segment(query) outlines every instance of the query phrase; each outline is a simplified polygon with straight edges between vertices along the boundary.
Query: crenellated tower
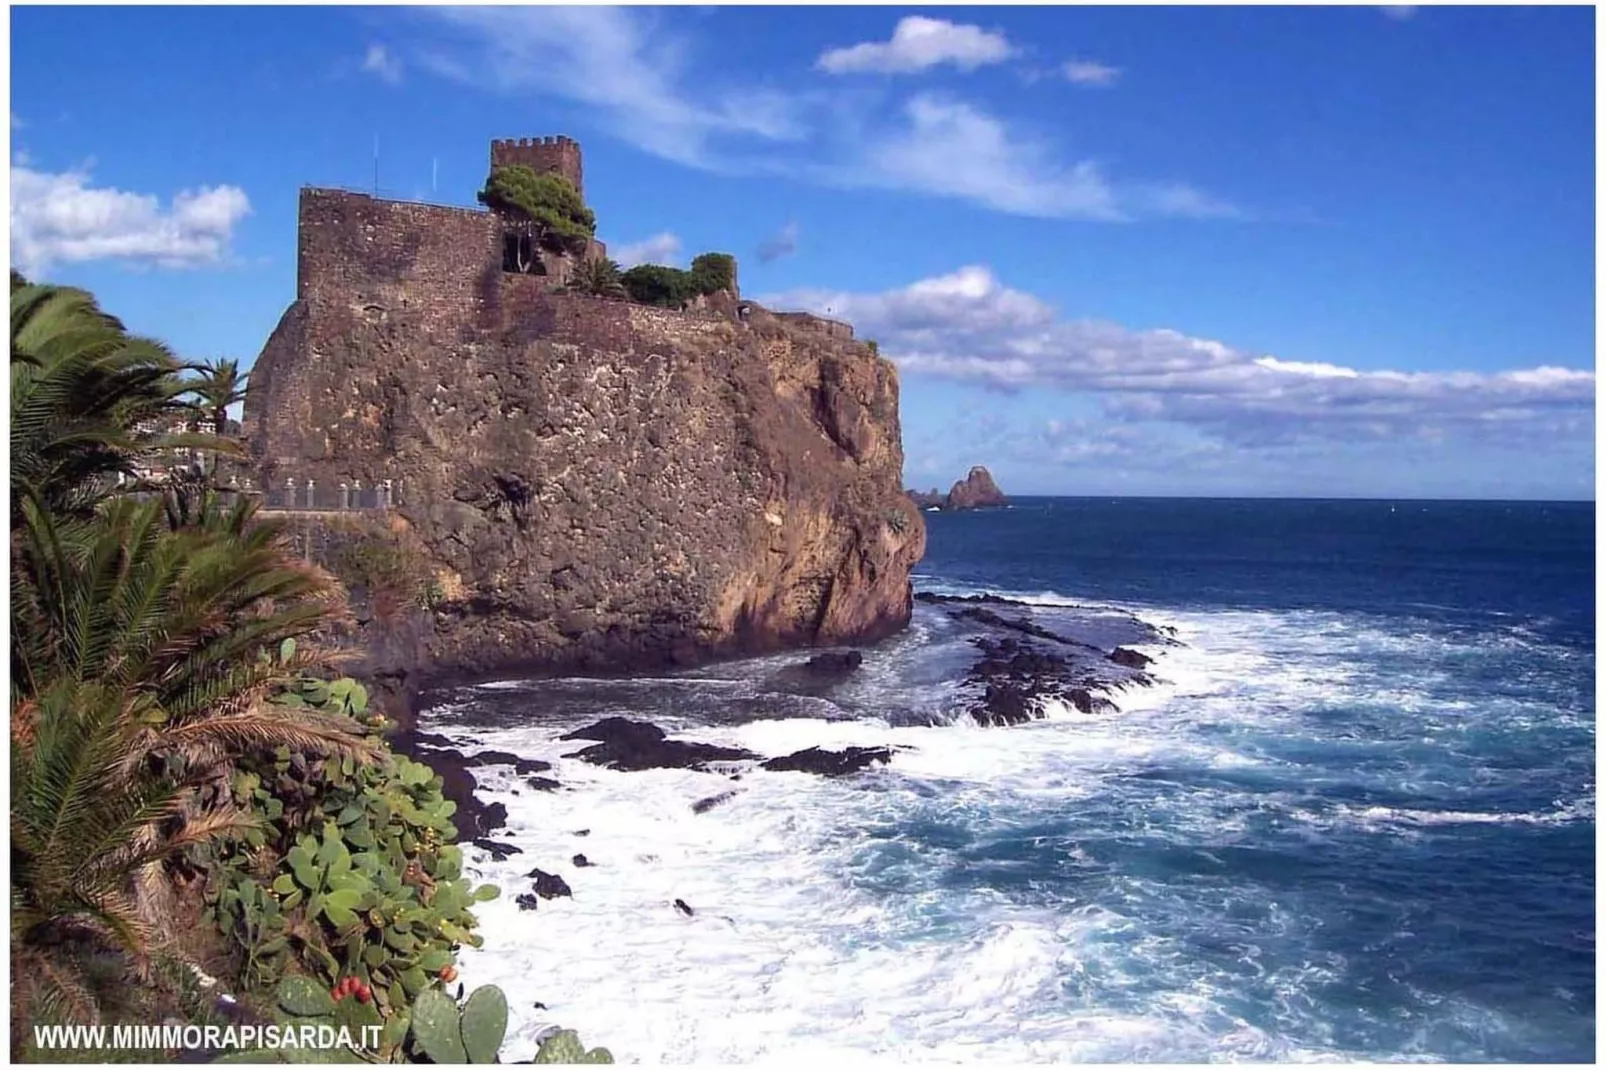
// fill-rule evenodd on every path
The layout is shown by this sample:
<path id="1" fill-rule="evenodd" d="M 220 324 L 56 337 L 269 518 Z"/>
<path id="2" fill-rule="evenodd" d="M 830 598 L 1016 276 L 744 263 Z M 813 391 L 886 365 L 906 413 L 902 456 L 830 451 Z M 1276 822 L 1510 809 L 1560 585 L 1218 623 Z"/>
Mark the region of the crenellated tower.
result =
<path id="1" fill-rule="evenodd" d="M 492 140 L 490 162 L 492 168 L 516 165 L 528 166 L 538 174 L 555 173 L 567 179 L 583 197 L 584 191 L 581 147 L 578 142 L 566 136 L 546 136 L 548 137 Z"/>

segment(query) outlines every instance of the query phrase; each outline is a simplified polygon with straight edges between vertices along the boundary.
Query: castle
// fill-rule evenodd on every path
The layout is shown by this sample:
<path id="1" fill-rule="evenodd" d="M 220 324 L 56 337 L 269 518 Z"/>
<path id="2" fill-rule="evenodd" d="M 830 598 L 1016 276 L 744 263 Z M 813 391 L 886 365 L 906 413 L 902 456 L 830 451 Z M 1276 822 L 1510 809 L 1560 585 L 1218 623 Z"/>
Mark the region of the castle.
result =
<path id="1" fill-rule="evenodd" d="M 501 275 L 531 275 L 541 287 L 567 283 L 582 260 L 606 256 L 605 245 L 594 240 L 579 254 L 543 248 L 527 223 L 488 210 L 391 200 L 340 189 L 304 187 L 300 194 L 298 240 L 298 299 L 349 292 L 372 293 L 402 285 L 412 294 L 456 301 L 465 285 L 474 283 L 484 292 Z M 517 165 L 562 176 L 583 196 L 583 167 L 580 143 L 562 135 L 549 137 L 493 140 L 490 145 L 490 168 Z"/>
<path id="2" fill-rule="evenodd" d="M 408 534 L 448 608 L 379 614 L 364 626 L 369 674 L 409 688 L 486 674 L 633 669 L 799 645 L 870 641 L 905 625 L 912 606 L 908 576 L 925 543 L 921 515 L 902 494 L 897 369 L 843 324 L 800 313 L 774 313 L 738 296 L 734 280 L 675 308 L 591 295 L 562 283 L 584 256 L 602 255 L 597 242 L 564 253 L 526 247 L 529 222 L 491 210 L 394 201 L 341 190 L 304 188 L 300 195 L 297 291 L 252 368 L 243 421 L 252 481 L 305 510 L 336 513 L 377 504 L 390 513 L 376 530 Z M 523 164 L 583 183 L 581 147 L 566 137 L 492 142 L 491 165 Z M 331 560 L 348 525 L 339 518 L 302 520 L 309 547 L 315 530 L 334 533 L 318 552 Z"/>

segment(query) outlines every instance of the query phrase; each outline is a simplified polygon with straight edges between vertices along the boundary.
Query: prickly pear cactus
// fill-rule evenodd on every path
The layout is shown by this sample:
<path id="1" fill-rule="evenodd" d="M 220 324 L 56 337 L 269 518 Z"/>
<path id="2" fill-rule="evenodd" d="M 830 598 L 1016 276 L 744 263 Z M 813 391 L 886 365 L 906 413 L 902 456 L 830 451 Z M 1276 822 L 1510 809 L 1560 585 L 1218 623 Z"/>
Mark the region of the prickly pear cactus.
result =
<path id="1" fill-rule="evenodd" d="M 412 1007 L 412 1031 L 415 1042 L 432 1061 L 438 1064 L 466 1064 L 469 1060 L 462 1041 L 459 1012 L 455 1002 L 436 989 L 430 989 L 420 992 Z"/>
<path id="2" fill-rule="evenodd" d="M 505 1035 L 508 1021 L 508 1008 L 505 996 L 497 986 L 489 985 L 478 988 L 469 995 L 461 1013 L 461 1032 L 463 1045 L 470 1063 L 490 1063 L 495 1061 Z"/>
<path id="3" fill-rule="evenodd" d="M 276 993 L 278 1005 L 288 1014 L 303 1017 L 314 1017 L 333 1013 L 337 1008 L 329 992 L 316 982 L 304 976 L 288 976 L 281 981 Z"/>
<path id="4" fill-rule="evenodd" d="M 611 1064 L 615 1060 L 606 1048 L 597 1048 L 586 1051 L 576 1032 L 572 1030 L 560 1030 L 543 1040 L 532 1062 L 539 1064 Z"/>

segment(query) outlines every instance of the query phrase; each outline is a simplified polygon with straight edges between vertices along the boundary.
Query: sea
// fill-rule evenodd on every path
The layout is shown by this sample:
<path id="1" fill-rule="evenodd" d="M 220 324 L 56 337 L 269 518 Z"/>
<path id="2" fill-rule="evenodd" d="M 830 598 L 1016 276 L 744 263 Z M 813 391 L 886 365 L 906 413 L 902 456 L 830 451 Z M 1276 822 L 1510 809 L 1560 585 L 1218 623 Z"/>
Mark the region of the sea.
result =
<path id="1" fill-rule="evenodd" d="M 485 944 L 461 955 L 465 982 L 501 985 L 512 1007 L 503 1060 L 529 1059 L 544 1031 L 561 1024 L 625 1062 L 772 1062 L 869 1057 L 921 1061 L 1593 1061 L 1595 1057 L 1595 536 L 1593 503 L 1022 498 L 1002 510 L 927 514 L 929 549 L 914 578 L 918 592 L 1015 598 L 1039 625 L 1109 647 L 1121 641 L 1154 658 L 1152 686 L 1113 691 L 1115 710 L 1087 714 L 1051 701 L 1041 721 L 982 728 L 967 716 L 963 674 L 976 652 L 949 607 L 920 603 L 906 632 L 865 649 L 863 666 L 837 688 L 797 694 L 774 682 L 807 651 L 644 679 L 507 681 L 449 692 L 420 721 L 470 750 L 495 749 L 550 761 L 560 790 L 534 791 L 506 765 L 480 768 L 481 798 L 506 805 L 513 855 L 500 863 L 470 847 L 470 869 L 505 890 L 478 910 Z M 889 765 L 844 778 L 751 769 L 613 771 L 567 757 L 582 745 L 556 737 L 608 714 L 649 720 L 678 737 L 781 755 L 810 746 L 894 746 Z M 573 894 L 519 909 L 533 866 L 562 875 Z"/>

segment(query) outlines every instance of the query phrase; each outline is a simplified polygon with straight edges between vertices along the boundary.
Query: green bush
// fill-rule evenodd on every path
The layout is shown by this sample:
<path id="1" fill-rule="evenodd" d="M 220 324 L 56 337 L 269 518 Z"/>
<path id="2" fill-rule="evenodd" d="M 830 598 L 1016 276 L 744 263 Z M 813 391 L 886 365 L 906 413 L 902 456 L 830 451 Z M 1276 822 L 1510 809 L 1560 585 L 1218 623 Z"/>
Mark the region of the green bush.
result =
<path id="1" fill-rule="evenodd" d="M 620 280 L 632 300 L 639 303 L 669 308 L 680 308 L 696 294 L 690 273 L 679 269 L 661 265 L 643 264 L 629 269 L 621 275 Z"/>
<path id="2" fill-rule="evenodd" d="M 730 254 L 704 253 L 695 258 L 689 271 L 662 265 L 646 264 L 633 267 L 619 277 L 630 299 L 639 303 L 678 309 L 697 296 L 733 289 L 735 284 L 735 260 Z"/>
<path id="3" fill-rule="evenodd" d="M 703 253 L 692 260 L 690 274 L 697 293 L 709 294 L 723 290 L 732 290 L 735 284 L 736 264 L 733 255 L 722 253 Z"/>
<path id="4" fill-rule="evenodd" d="M 348 975 L 371 985 L 375 1002 L 383 1014 L 400 1013 L 449 966 L 459 945 L 480 943 L 470 905 L 496 897 L 495 886 L 472 888 L 462 876 L 462 857 L 451 818 L 456 805 L 442 796 L 442 779 L 426 766 L 385 749 L 382 762 L 357 763 L 348 758 L 313 761 L 282 746 L 272 754 L 240 762 L 230 784 L 236 805 L 258 817 L 258 826 L 220 846 L 200 848 L 198 861 L 212 869 L 207 915 L 242 953 L 244 982 L 256 988 L 270 987 L 288 973 L 303 973 L 333 983 Z M 357 717 L 376 733 L 388 725 L 377 715 L 366 715 L 366 691 L 353 680 L 305 680 L 274 697 L 281 706 L 318 706 Z"/>
<path id="5" fill-rule="evenodd" d="M 578 253 L 583 252 L 595 234 L 595 214 L 585 204 L 581 194 L 562 176 L 549 173 L 539 174 L 524 164 L 493 168 L 478 196 L 479 201 L 492 209 L 515 215 L 532 223 L 539 229 L 541 242 L 551 248 Z"/>

